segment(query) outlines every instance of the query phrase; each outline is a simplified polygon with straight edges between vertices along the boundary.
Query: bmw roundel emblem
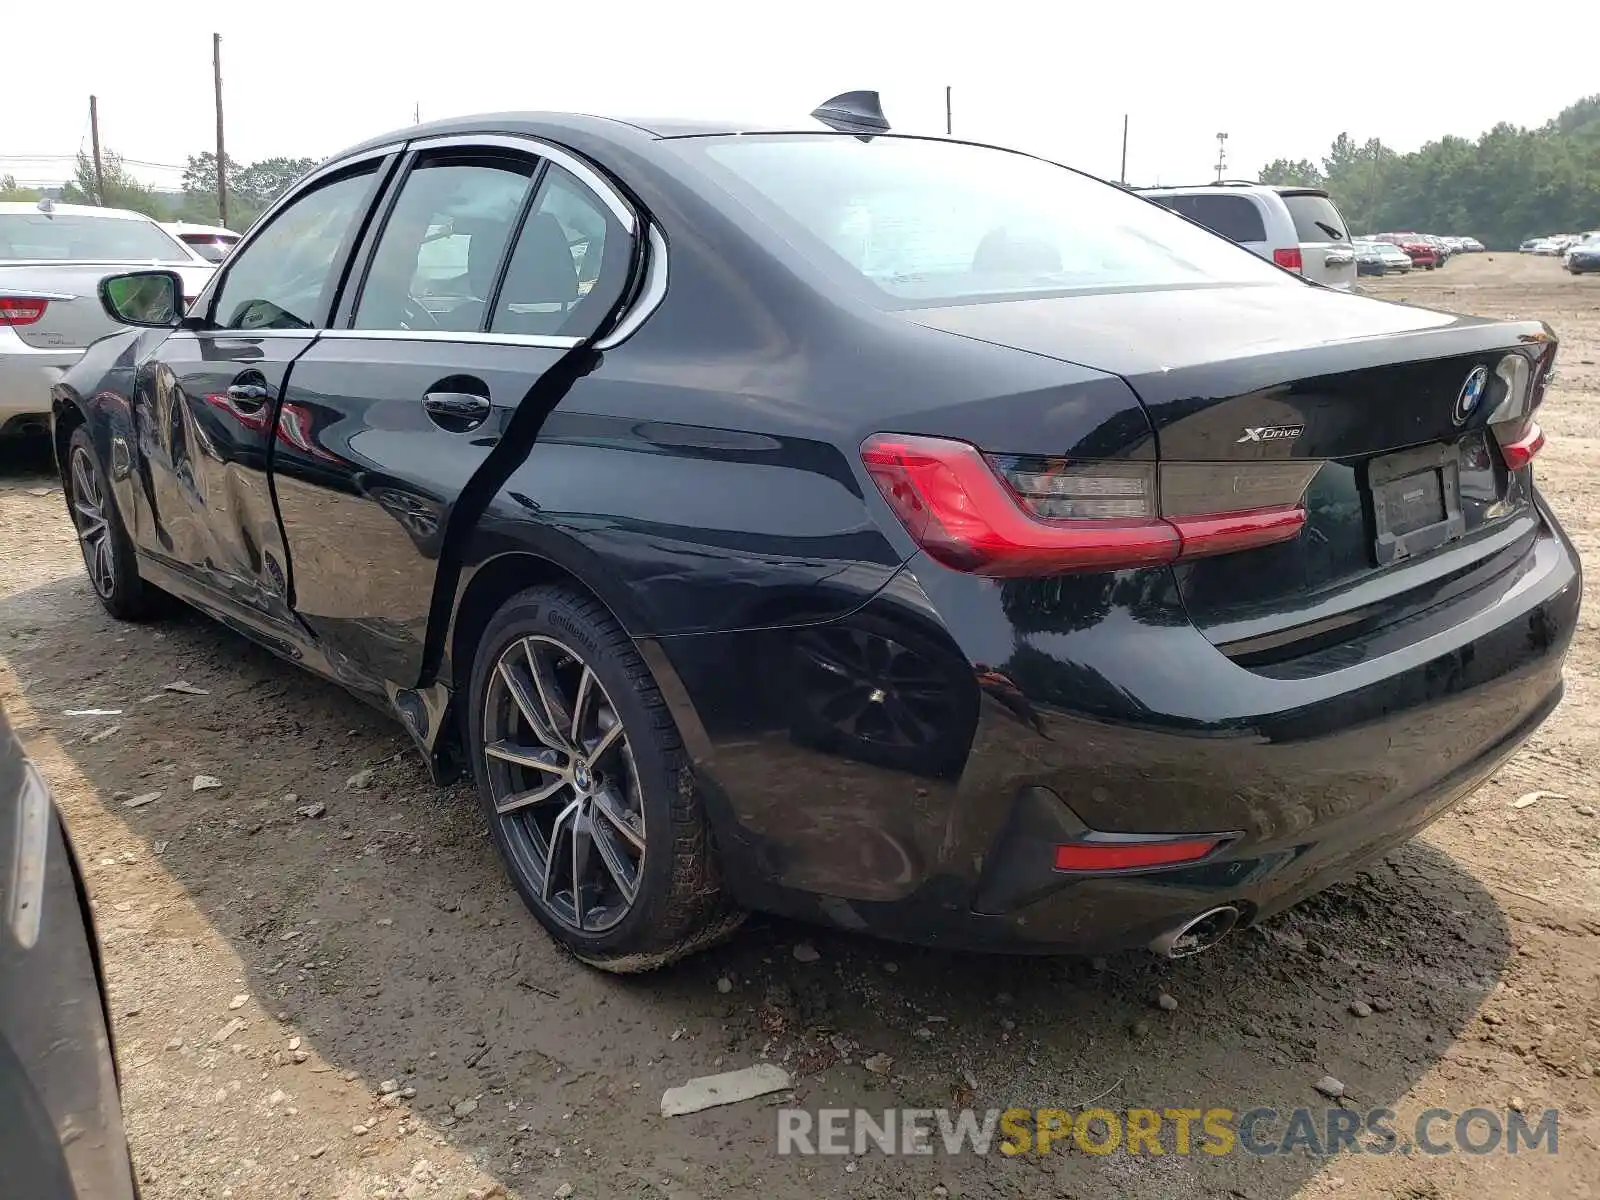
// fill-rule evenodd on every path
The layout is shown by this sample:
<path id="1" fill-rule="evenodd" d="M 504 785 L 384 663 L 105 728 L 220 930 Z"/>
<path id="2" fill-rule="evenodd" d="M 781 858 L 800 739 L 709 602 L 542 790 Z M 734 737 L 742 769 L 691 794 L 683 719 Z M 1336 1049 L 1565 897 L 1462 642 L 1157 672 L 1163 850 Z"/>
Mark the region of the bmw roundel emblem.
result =
<path id="1" fill-rule="evenodd" d="M 1467 377 L 1459 393 L 1454 406 L 1453 419 L 1456 425 L 1463 425 L 1477 409 L 1486 386 L 1489 372 L 1486 366 L 1480 365 L 1472 370 Z"/>

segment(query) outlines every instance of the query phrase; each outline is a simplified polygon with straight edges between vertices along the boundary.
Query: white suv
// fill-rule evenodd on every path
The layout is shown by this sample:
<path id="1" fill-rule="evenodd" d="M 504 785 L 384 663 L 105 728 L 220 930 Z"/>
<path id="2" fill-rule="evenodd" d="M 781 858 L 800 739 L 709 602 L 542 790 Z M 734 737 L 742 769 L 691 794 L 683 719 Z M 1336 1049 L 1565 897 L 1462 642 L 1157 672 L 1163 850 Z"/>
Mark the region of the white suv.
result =
<path id="1" fill-rule="evenodd" d="M 1206 227 L 1286 269 L 1325 286 L 1343 290 L 1353 289 L 1357 276 L 1356 257 L 1346 224 L 1325 190 L 1303 187 L 1274 186 L 1251 183 L 1221 183 L 1197 186 L 1139 189 L 1143 196 Z"/>

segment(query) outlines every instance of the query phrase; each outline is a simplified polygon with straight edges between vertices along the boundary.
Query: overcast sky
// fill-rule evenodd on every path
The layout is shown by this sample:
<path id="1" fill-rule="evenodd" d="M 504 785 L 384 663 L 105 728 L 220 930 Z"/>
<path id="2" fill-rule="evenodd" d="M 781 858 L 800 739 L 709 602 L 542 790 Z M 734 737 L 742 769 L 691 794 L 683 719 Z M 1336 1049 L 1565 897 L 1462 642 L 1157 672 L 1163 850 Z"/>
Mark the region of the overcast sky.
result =
<path id="1" fill-rule="evenodd" d="M 953 85 L 955 134 L 1031 150 L 1114 179 L 1118 171 L 1123 112 L 1131 115 L 1128 180 L 1137 183 L 1201 181 L 1213 177 L 1217 131 L 1228 131 L 1228 175 L 1249 177 L 1274 156 L 1319 158 L 1341 129 L 1407 150 L 1448 133 L 1475 136 L 1499 120 L 1536 125 L 1600 85 L 1593 54 L 1564 53 L 1565 39 L 1594 25 L 1587 3 L 1549 0 L 1523 27 L 1487 10 L 1429 0 L 1176 3 L 1136 0 L 1090 6 L 1009 0 L 825 3 L 624 0 L 566 4 L 462 0 L 189 5 L 77 0 L 63 7 L 15 0 L 0 20 L 0 173 L 35 181 L 69 174 L 71 162 L 25 161 L 25 155 L 71 155 L 88 146 L 88 94 L 98 93 L 102 143 L 132 161 L 181 165 L 186 156 L 215 146 L 210 34 L 222 34 L 228 151 L 241 163 L 275 155 L 321 157 L 373 134 L 410 123 L 416 104 L 425 119 L 517 107 L 631 115 L 725 116 L 804 126 L 809 109 L 836 92 L 864 86 L 880 89 L 891 124 L 906 131 L 943 132 L 945 85 Z M 178 172 L 136 165 L 145 180 L 175 186 Z"/>

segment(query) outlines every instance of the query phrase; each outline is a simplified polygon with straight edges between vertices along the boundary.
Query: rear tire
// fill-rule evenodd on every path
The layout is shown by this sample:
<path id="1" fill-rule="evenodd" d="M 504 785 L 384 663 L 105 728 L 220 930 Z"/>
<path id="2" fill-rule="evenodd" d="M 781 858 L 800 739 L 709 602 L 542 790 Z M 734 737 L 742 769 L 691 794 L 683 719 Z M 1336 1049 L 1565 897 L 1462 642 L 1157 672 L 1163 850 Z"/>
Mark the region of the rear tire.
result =
<path id="1" fill-rule="evenodd" d="M 115 619 L 132 621 L 145 619 L 153 615 L 157 607 L 155 591 L 139 576 L 136 553 L 124 526 L 106 473 L 86 427 L 80 425 L 70 437 L 64 480 L 67 501 L 93 591 L 103 607 Z"/>
<path id="2" fill-rule="evenodd" d="M 489 620 L 474 657 L 466 719 L 473 772 L 492 838 L 523 901 L 556 940 L 589 965 L 619 973 L 651 970 L 706 947 L 730 934 L 744 919 L 723 896 L 711 834 L 687 754 L 661 694 L 628 635 L 599 601 L 559 586 L 540 586 L 513 595 Z"/>

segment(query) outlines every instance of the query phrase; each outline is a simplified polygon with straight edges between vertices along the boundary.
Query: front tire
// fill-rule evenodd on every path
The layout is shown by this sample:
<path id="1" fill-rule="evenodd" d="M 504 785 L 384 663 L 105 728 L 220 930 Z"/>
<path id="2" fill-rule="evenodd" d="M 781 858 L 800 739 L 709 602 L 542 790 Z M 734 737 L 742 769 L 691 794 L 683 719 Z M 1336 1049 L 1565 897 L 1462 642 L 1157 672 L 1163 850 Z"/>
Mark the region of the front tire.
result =
<path id="1" fill-rule="evenodd" d="M 743 919 L 723 898 L 708 824 L 680 736 L 653 679 L 625 631 L 598 601 L 565 588 L 545 586 L 526 590 L 510 598 L 489 621 L 474 658 L 467 718 L 475 781 L 492 836 L 518 893 L 551 935 L 586 963 L 614 972 L 638 972 L 662 966 L 722 939 Z"/>
<path id="2" fill-rule="evenodd" d="M 140 578 L 134 549 L 124 526 L 107 477 L 86 426 L 78 426 L 69 440 L 65 475 L 66 497 L 92 588 L 105 611 L 118 620 L 140 620 L 152 615 L 156 607 L 151 587 Z"/>

